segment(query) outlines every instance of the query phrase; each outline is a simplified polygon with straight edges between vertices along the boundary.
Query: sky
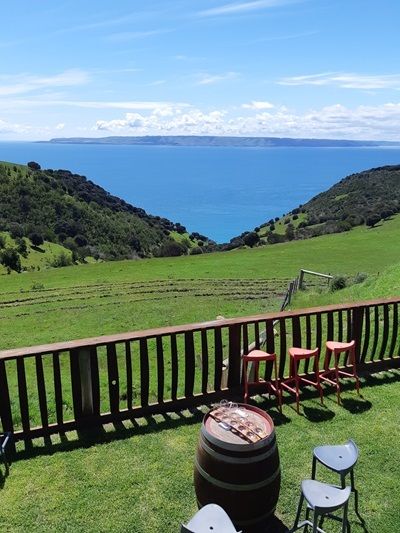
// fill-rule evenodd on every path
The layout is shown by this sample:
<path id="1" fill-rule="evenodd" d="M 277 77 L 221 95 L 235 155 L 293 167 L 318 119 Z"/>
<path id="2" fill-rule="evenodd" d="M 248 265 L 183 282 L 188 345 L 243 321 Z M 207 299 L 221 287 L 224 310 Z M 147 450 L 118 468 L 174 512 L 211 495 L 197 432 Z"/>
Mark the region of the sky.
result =
<path id="1" fill-rule="evenodd" d="M 400 34 L 398 30 L 400 4 L 397 0 L 213 0 L 42 0 L 16 0 L 2 4 L 0 44 L 0 140 L 44 140 L 56 137 L 101 137 L 115 135 L 223 135 L 388 140 L 400 140 Z"/>

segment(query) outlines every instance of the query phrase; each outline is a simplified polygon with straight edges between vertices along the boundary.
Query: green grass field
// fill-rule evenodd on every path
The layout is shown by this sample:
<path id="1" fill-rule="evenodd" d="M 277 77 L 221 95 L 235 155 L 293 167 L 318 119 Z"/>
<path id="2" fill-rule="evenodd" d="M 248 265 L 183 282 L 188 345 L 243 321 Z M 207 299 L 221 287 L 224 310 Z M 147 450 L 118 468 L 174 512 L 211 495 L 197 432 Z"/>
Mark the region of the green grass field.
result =
<path id="1" fill-rule="evenodd" d="M 188 520 L 197 510 L 192 478 L 193 464 L 203 410 L 192 413 L 186 412 L 125 424 L 126 429 L 107 427 L 104 433 L 79 436 L 72 432 L 62 438 L 54 437 L 53 444 L 46 447 L 38 440 L 33 450 L 21 452 L 1 490 L 0 522 L 6 532 L 95 532 L 170 533 L 178 531 L 180 522 Z M 292 405 L 284 405 L 283 416 L 278 415 L 275 405 L 268 402 L 261 404 L 275 419 L 282 471 L 282 482 L 277 514 L 285 526 L 290 527 L 294 521 L 301 480 L 310 476 L 312 450 L 315 445 L 327 443 L 342 443 L 353 437 L 360 448 L 360 458 L 355 475 L 360 494 L 360 510 L 369 532 L 390 533 L 400 530 L 400 519 L 398 511 L 400 465 L 395 459 L 398 446 L 398 407 L 400 400 L 400 372 L 392 371 L 364 379 L 362 385 L 362 397 L 358 398 L 352 385 L 343 393 L 343 406 L 337 406 L 334 393 L 326 395 L 324 408 L 314 396 L 302 397 L 301 414 L 297 415 Z M 349 512 L 352 533 L 363 533 L 351 500 Z M 325 529 L 330 532 L 339 532 L 338 524 L 325 520 Z M 320 479 L 337 483 L 336 477 L 325 475 L 319 469 Z"/>

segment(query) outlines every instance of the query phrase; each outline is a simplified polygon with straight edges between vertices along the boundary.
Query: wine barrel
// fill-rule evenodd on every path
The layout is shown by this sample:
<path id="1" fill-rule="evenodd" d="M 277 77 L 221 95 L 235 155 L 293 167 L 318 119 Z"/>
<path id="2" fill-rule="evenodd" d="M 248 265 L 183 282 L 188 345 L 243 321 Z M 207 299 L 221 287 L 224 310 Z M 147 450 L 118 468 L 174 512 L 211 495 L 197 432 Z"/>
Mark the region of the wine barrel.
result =
<path id="1" fill-rule="evenodd" d="M 217 409 L 210 411 L 203 420 L 196 456 L 194 474 L 194 484 L 199 507 L 212 503 L 218 504 L 227 512 L 235 526 L 244 531 L 250 531 L 259 524 L 268 522 L 268 518 L 273 516 L 279 496 L 281 478 L 279 457 L 273 421 L 269 415 L 260 409 L 249 405 L 239 404 L 236 411 L 247 420 L 262 433 L 262 437 L 252 442 L 247 441 L 242 434 L 236 432 L 227 424 L 212 415 Z"/>

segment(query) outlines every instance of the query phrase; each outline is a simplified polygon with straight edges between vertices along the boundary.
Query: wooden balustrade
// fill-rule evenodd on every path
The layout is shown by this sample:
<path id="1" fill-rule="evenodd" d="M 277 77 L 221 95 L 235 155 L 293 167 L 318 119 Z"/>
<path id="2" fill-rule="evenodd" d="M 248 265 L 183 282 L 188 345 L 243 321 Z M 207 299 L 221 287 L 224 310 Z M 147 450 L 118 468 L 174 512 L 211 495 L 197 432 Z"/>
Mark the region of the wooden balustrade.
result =
<path id="1" fill-rule="evenodd" d="M 327 340 L 356 340 L 356 355 L 359 364 L 371 369 L 388 359 L 399 361 L 399 332 L 398 309 L 400 298 L 387 299 L 275 313 L 148 330 L 10 350 L 0 351 L 0 418 L 3 431 L 12 431 L 17 439 L 26 439 L 74 429 L 82 429 L 98 424 L 182 409 L 206 403 L 241 392 L 241 355 L 248 352 L 250 346 L 259 347 L 260 339 L 265 339 L 266 351 L 277 353 L 279 378 L 288 374 L 287 351 L 290 346 L 323 347 Z M 266 366 L 265 377 L 270 378 L 271 367 Z M 307 360 L 301 371 L 308 373 Z"/>

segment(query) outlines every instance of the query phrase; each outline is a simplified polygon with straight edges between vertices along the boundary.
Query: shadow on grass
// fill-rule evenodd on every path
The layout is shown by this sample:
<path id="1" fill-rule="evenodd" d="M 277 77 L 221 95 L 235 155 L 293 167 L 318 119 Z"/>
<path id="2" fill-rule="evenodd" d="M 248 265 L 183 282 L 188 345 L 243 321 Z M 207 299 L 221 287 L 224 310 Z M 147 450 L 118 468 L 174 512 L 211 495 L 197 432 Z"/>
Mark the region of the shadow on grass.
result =
<path id="1" fill-rule="evenodd" d="M 371 409 L 372 405 L 370 401 L 361 397 L 359 398 L 346 398 L 342 399 L 342 404 L 343 408 L 353 414 L 360 414 L 365 412 Z"/>
<path id="2" fill-rule="evenodd" d="M 45 253 L 45 249 L 41 248 L 39 247 L 41 246 L 37 246 L 32 244 L 31 247 L 34 250 L 41 253 Z"/>
<path id="3" fill-rule="evenodd" d="M 206 404 L 201 407 L 195 407 L 185 411 L 150 416 L 138 419 L 132 418 L 128 419 L 124 422 L 118 422 L 98 427 L 83 428 L 63 434 L 56 434 L 54 443 L 54 437 L 37 438 L 33 441 L 28 440 L 23 443 L 24 449 L 18 449 L 14 457 L 14 461 L 27 459 L 39 455 L 49 455 L 61 451 L 67 451 L 82 448 L 88 448 L 92 446 L 117 440 L 127 439 L 133 436 L 150 434 L 172 429 L 187 425 L 199 424 L 212 404 Z M 363 377 L 362 387 L 373 387 L 392 383 L 400 381 L 400 370 L 391 370 Z M 250 401 L 255 406 L 267 410 L 277 427 L 288 423 L 292 420 L 284 414 L 279 413 L 274 399 L 270 400 L 261 395 L 261 401 Z M 313 407 L 302 403 L 304 415 L 308 420 L 315 422 L 322 422 L 332 419 L 335 415 L 331 410 L 324 406 Z M 354 399 L 343 399 L 343 408 L 354 414 L 365 412 L 372 407 L 371 402 L 362 397 Z M 312 399 L 319 399 L 317 392 L 306 387 L 302 389 L 301 402 Z M 354 382 L 349 380 L 342 383 L 342 391 L 354 390 Z M 285 395 L 283 404 L 295 406 L 293 396 Z M 336 399 L 333 391 L 326 388 L 324 392 L 324 397 L 333 395 L 332 402 Z M 241 398 L 232 398 L 238 402 Z"/>

